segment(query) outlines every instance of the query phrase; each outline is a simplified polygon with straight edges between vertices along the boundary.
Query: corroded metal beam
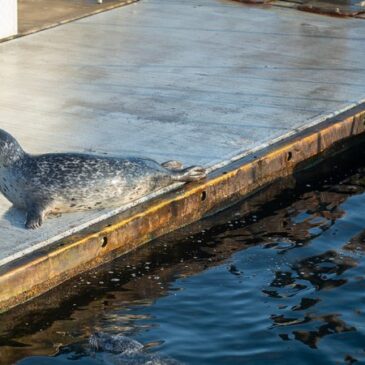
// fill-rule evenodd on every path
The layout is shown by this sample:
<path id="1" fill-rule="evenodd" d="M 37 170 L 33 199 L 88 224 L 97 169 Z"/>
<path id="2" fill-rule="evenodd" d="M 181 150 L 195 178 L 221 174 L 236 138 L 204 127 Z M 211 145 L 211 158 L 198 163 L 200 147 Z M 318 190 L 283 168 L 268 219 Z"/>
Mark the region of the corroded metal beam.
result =
<path id="1" fill-rule="evenodd" d="M 204 182 L 188 184 L 176 191 L 155 199 L 87 229 L 54 244 L 50 247 L 1 268 L 0 273 L 0 311 L 4 311 L 41 294 L 72 277 L 86 270 L 90 269 L 124 254 L 153 239 L 187 225 L 232 204 L 242 197 L 255 191 L 281 177 L 290 175 L 305 161 L 318 155 L 335 144 L 365 132 L 365 103 L 348 111 L 299 133 L 292 137 L 252 155 L 246 157 L 210 174 Z"/>

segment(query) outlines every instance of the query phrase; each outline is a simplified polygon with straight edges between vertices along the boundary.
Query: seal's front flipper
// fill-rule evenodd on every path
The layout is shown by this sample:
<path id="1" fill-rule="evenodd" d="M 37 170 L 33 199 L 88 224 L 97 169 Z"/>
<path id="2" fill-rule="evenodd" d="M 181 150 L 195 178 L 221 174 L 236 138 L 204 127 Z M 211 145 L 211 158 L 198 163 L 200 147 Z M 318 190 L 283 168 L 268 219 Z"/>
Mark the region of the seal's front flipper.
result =
<path id="1" fill-rule="evenodd" d="M 205 168 L 204 168 L 200 166 L 192 166 L 190 167 L 182 170 L 178 172 L 179 171 L 173 172 L 172 180 L 177 181 L 185 182 L 196 181 L 205 178 L 207 175 Z"/>
<path id="2" fill-rule="evenodd" d="M 171 161 L 167 161 L 161 164 L 161 166 L 169 170 L 179 170 L 183 169 L 183 164 L 179 161 L 173 160 L 169 160 Z"/>
<path id="3" fill-rule="evenodd" d="M 39 227 L 42 225 L 44 216 L 45 216 L 45 210 L 39 206 L 35 205 L 33 205 L 29 207 L 28 208 L 26 216 L 26 220 L 25 227 L 28 229 L 34 229 Z"/>

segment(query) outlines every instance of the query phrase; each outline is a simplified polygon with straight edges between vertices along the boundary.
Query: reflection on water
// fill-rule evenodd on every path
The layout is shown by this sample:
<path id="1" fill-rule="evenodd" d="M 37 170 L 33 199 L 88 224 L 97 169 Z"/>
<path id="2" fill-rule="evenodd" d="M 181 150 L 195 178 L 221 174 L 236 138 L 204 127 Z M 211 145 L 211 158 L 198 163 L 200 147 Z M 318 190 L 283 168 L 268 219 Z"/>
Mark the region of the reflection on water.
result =
<path id="1" fill-rule="evenodd" d="M 227 211 L 170 235 L 104 267 L 82 275 L 50 293 L 1 317 L 0 326 L 0 364 L 10 364 L 16 362 L 23 365 L 60 364 L 153 364 L 175 363 L 196 364 L 278 364 L 348 364 L 365 362 L 365 256 L 365 193 L 364 151 L 358 148 L 338 159 L 329 161 L 305 172 L 295 182 L 293 178 L 279 182 L 263 192 Z M 108 336 L 120 334 L 136 341 L 144 346 L 138 356 L 126 358 L 107 350 L 92 351 L 88 339 L 96 332 L 101 332 Z"/>

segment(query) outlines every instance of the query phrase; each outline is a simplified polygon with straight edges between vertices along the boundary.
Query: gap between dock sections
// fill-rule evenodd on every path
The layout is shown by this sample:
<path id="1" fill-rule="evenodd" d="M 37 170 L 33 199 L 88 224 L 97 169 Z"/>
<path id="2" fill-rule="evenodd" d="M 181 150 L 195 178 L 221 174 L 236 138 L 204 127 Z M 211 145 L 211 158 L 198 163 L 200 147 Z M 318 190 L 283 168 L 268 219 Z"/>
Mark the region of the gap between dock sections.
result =
<path id="1" fill-rule="evenodd" d="M 151 199 L 113 216 L 107 218 L 81 231 L 15 260 L 0 265 L 0 311 L 2 312 L 42 294 L 54 287 L 74 276 L 118 257 L 156 238 L 187 225 L 236 203 L 239 199 L 254 192 L 279 178 L 291 175 L 303 162 L 320 154 L 339 142 L 347 143 L 352 137 L 365 133 L 365 102 L 363 101 L 335 115 L 328 116 L 294 131 L 281 140 L 255 151 L 234 157 L 210 168 L 208 178 L 200 182 L 190 183 Z"/>

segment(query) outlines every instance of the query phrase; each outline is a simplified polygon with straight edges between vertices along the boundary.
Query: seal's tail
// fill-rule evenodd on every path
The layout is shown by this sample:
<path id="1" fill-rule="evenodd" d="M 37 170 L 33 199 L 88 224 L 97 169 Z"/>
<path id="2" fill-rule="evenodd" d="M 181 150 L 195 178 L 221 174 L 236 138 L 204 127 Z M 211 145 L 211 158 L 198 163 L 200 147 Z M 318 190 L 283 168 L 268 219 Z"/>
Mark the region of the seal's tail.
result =
<path id="1" fill-rule="evenodd" d="M 207 175 L 206 171 L 203 167 L 199 166 L 193 166 L 177 171 L 173 171 L 172 177 L 173 181 L 187 182 L 196 181 L 205 178 Z"/>

